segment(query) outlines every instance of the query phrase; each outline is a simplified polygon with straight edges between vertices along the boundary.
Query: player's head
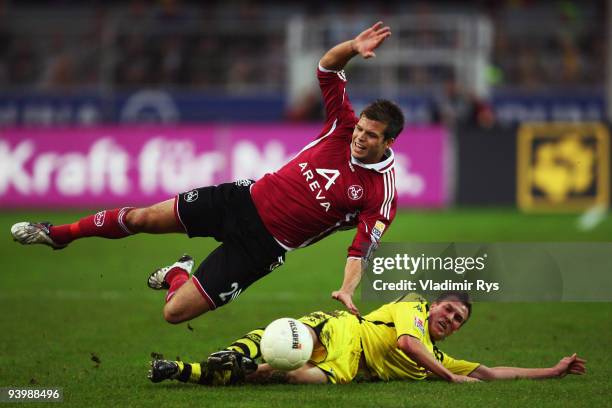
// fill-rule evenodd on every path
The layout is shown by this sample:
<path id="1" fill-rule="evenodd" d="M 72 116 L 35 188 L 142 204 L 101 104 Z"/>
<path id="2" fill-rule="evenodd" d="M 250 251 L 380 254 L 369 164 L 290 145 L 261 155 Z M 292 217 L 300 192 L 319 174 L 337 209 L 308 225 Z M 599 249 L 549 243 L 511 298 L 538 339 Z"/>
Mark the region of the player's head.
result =
<path id="1" fill-rule="evenodd" d="M 381 161 L 387 148 L 391 146 L 394 141 L 402 130 L 404 125 L 404 117 L 399 107 L 395 104 L 387 100 L 379 99 L 367 106 L 362 112 L 353 133 L 351 148 L 351 152 L 352 156 L 367 164 L 371 164 Z"/>
<path id="2" fill-rule="evenodd" d="M 359 117 L 365 117 L 372 120 L 387 124 L 383 134 L 384 136 L 384 140 L 392 140 L 396 139 L 403 129 L 405 120 L 401 109 L 394 103 L 388 100 L 382 99 L 378 99 L 366 106 Z"/>
<path id="3" fill-rule="evenodd" d="M 430 305 L 429 318 L 429 334 L 433 340 L 441 340 L 449 336 L 460 329 L 470 317 L 472 308 L 472 304 L 466 292 L 446 292 L 437 297 L 435 301 Z"/>

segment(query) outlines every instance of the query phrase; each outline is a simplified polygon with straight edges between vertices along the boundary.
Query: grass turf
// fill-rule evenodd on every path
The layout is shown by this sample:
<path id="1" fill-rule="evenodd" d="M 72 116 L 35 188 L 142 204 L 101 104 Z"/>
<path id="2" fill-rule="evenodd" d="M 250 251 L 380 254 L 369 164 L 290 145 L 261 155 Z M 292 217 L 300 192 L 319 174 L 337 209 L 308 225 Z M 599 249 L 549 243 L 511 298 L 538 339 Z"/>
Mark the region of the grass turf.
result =
<path id="1" fill-rule="evenodd" d="M 251 386 L 213 388 L 173 383 L 150 384 L 145 377 L 151 352 L 162 353 L 168 358 L 198 361 L 247 331 L 282 316 L 298 316 L 314 310 L 329 310 L 341 307 L 328 296 L 341 282 L 344 254 L 353 233 L 339 233 L 318 244 L 289 255 L 287 264 L 250 288 L 235 303 L 186 324 L 174 326 L 165 323 L 160 313 L 164 295 L 146 289 L 146 276 L 158 266 L 168 264 L 184 252 L 192 253 L 198 262 L 216 245 L 211 239 L 188 239 L 182 236 L 139 236 L 117 241 L 97 239 L 82 240 L 59 252 L 45 247 L 22 247 L 10 241 L 8 231 L 13 221 L 50 219 L 56 223 L 70 222 L 82 213 L 0 213 L 0 228 L 7 233 L 0 243 L 0 308 L 0 386 L 63 388 L 65 406 L 184 406 L 188 405 L 262 407 L 314 406 L 318 407 L 423 406 L 606 406 L 610 403 L 612 368 L 609 346 L 612 342 L 611 303 L 476 304 L 471 321 L 458 333 L 440 345 L 453 356 L 492 365 L 549 366 L 575 350 L 588 359 L 588 375 L 548 381 L 510 381 L 482 384 L 450 385 L 439 381 L 354 384 L 343 386 Z M 575 216 L 553 215 L 525 216 L 511 210 L 471 210 L 440 212 L 408 212 L 400 214 L 384 241 L 607 241 L 612 233 L 612 219 L 607 219 L 590 232 L 577 232 Z M 378 306 L 359 302 L 362 312 Z"/>

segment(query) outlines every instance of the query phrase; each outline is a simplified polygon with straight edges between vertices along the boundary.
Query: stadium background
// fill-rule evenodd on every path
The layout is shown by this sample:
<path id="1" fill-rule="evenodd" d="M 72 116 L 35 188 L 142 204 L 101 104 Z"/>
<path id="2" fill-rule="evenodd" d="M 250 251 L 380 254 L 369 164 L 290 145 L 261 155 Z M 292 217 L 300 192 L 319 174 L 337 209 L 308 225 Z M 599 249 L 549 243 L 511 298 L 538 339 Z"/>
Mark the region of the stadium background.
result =
<path id="1" fill-rule="evenodd" d="M 491 365 L 551 366 L 561 357 L 576 351 L 588 358 L 589 376 L 549 382 L 521 381 L 453 387 L 440 383 L 353 384 L 347 387 L 253 387 L 214 389 L 149 384 L 144 377 L 151 352 L 197 361 L 249 329 L 283 315 L 297 316 L 313 310 L 338 308 L 328 294 L 338 286 L 351 233 L 339 233 L 321 244 L 290 254 L 288 264 L 254 286 L 230 306 L 188 324 L 169 326 L 161 319 L 161 298 L 143 285 L 150 271 L 189 251 L 200 261 L 215 245 L 211 240 L 191 240 L 178 236 L 139 236 L 116 242 L 95 239 L 82 241 L 61 252 L 16 246 L 7 234 L 12 223 L 26 219 L 63 223 L 110 205 L 144 204 L 199 185 L 257 176 L 276 167 L 317 133 L 322 111 L 314 78 L 316 61 L 329 46 L 352 36 L 378 19 L 390 24 L 394 34 L 371 62 L 353 61 L 347 68 L 350 95 L 357 111 L 373 98 L 385 97 L 400 101 L 410 123 L 401 138 L 398 180 L 402 209 L 385 238 L 386 242 L 497 241 L 609 241 L 612 223 L 607 216 L 610 182 L 609 101 L 612 85 L 609 2 L 527 1 L 362 2 L 136 1 L 124 2 L 0 1 L 0 223 L 7 235 L 0 245 L 0 325 L 0 386 L 63 387 L 65 403 L 75 406 L 141 405 L 284 406 L 300 403 L 319 406 L 478 405 L 525 406 L 610 405 L 611 303 L 477 304 L 473 321 L 442 347 L 453 355 Z M 360 303 L 362 311 L 378 306 Z"/>

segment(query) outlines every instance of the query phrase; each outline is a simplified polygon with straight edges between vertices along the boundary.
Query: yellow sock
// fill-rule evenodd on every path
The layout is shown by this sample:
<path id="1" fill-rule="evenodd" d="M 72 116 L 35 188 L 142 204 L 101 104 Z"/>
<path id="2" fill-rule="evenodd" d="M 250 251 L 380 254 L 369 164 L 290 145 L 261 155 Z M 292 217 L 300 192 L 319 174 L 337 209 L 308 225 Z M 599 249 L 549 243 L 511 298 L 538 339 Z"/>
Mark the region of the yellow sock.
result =
<path id="1" fill-rule="evenodd" d="M 180 361 L 177 361 L 179 368 L 179 375 L 176 379 L 182 382 L 201 383 L 202 377 L 202 369 L 200 363 L 184 363 Z"/>
<path id="2" fill-rule="evenodd" d="M 202 363 L 194 363 L 184 364 L 184 368 L 177 379 L 182 382 L 186 382 L 207 385 L 229 385 L 231 378 L 231 370 L 216 371 L 210 374 L 206 369 L 206 362 Z"/>
<path id="3" fill-rule="evenodd" d="M 264 329 L 260 329 L 256 329 L 250 332 L 230 345 L 227 350 L 235 351 L 244 355 L 252 359 L 255 359 L 261 356 L 260 344 Z"/>
<path id="4" fill-rule="evenodd" d="M 201 378 L 202 373 L 201 371 L 201 367 L 200 363 L 192 363 L 191 366 L 192 367 L 190 376 L 188 382 L 195 383 L 199 383 Z"/>

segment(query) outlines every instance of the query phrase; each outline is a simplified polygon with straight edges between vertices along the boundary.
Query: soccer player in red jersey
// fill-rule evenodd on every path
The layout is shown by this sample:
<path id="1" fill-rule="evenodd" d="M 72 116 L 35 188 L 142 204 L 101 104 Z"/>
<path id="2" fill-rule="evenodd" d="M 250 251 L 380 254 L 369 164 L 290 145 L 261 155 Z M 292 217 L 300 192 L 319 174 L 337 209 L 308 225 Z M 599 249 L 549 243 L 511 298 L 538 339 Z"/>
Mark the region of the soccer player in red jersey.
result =
<path id="1" fill-rule="evenodd" d="M 147 208 L 123 208 L 101 211 L 71 224 L 54 226 L 47 223 L 18 222 L 11 229 L 14 239 L 23 244 L 45 244 L 57 249 L 63 248 L 75 239 L 94 236 L 115 239 L 138 233 L 185 233 L 192 237 L 212 237 L 223 243 L 205 259 L 189 280 L 194 261 L 186 255 L 172 265 L 158 270 L 149 277 L 148 284 L 152 289 L 168 289 L 163 317 L 170 323 L 183 322 L 231 301 L 250 285 L 283 263 L 286 252 L 309 245 L 340 229 L 357 228 L 356 236 L 349 248 L 342 287 L 331 294 L 353 313 L 359 312 L 351 299 L 362 275 L 362 261 L 377 244 L 395 216 L 397 200 L 395 185 L 394 154 L 390 147 L 403 128 L 404 118 L 400 109 L 390 101 L 378 100 L 368 105 L 357 118 L 345 90 L 346 80 L 343 69 L 350 59 L 358 55 L 367 59 L 375 56 L 374 52 L 391 34 L 390 28 L 378 22 L 351 40 L 337 45 L 328 51 L 320 61 L 317 73 L 326 111 L 326 122 L 320 134 L 290 161 L 276 172 L 267 174 L 256 182 L 246 180 L 195 189 Z"/>

